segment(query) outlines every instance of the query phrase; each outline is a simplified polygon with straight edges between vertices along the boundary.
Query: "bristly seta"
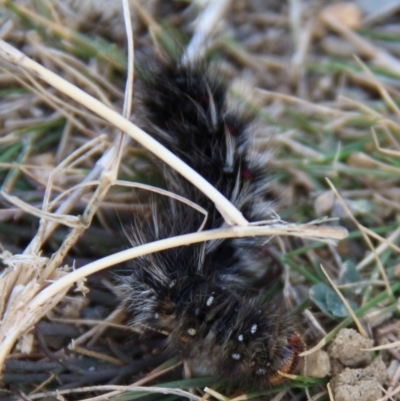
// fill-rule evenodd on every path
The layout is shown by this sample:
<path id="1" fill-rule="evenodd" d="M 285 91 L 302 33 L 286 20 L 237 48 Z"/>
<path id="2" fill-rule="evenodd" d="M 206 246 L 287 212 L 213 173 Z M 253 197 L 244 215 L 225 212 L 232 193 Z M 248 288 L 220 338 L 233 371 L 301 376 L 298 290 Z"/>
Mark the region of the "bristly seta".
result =
<path id="1" fill-rule="evenodd" d="M 163 251 L 133 260 L 129 266 L 130 273 L 119 278 L 119 295 L 130 315 L 132 324 L 170 333 L 167 339 L 168 346 L 192 366 L 197 366 L 198 370 L 224 377 L 239 388 L 263 388 L 280 383 L 282 376 L 277 372 L 292 373 L 297 367 L 304 344 L 285 308 L 273 300 L 264 300 L 262 296 L 253 292 L 247 282 L 248 273 L 266 263 L 262 246 L 266 238 L 249 238 L 238 240 L 220 240 Z M 268 193 L 269 178 L 265 166 L 268 155 L 260 155 L 253 148 L 253 121 L 227 106 L 227 87 L 204 63 L 186 65 L 170 61 L 156 62 L 152 60 L 143 68 L 142 76 L 135 89 L 135 122 L 208 180 L 240 210 L 249 221 L 269 220 L 273 213 Z M 133 246 L 168 237 L 197 231 L 202 225 L 205 216 L 182 202 L 168 198 L 154 204 L 153 221 L 138 218 L 133 223 L 129 238 Z M 219 228 L 225 223 L 212 202 L 177 173 L 163 165 L 162 170 L 168 189 L 198 204 L 208 212 L 205 229 Z"/>

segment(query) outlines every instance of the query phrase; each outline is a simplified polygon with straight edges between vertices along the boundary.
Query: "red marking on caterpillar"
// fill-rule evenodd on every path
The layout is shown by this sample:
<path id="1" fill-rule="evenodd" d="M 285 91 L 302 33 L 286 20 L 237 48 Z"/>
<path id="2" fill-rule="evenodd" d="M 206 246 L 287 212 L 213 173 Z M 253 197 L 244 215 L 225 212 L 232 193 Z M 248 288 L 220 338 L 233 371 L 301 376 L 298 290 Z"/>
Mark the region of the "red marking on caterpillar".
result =
<path id="1" fill-rule="evenodd" d="M 241 174 L 242 178 L 246 180 L 250 180 L 253 179 L 254 176 L 251 170 L 247 169 L 243 169 L 241 172 Z"/>

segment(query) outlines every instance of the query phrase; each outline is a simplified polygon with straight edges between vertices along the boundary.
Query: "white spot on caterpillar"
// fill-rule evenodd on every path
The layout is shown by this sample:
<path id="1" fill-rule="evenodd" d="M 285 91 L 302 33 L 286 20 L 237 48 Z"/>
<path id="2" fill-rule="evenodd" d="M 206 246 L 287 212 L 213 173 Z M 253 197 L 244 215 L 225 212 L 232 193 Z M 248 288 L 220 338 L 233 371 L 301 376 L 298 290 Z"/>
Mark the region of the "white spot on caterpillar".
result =
<path id="1" fill-rule="evenodd" d="M 251 326 L 251 330 L 250 330 L 252 334 L 256 333 L 257 329 L 257 324 L 254 324 Z"/>
<path id="2" fill-rule="evenodd" d="M 157 313 L 155 313 L 154 316 L 155 319 L 159 319 L 159 314 Z"/>
<path id="3" fill-rule="evenodd" d="M 240 354 L 236 353 L 234 353 L 231 355 L 232 359 L 236 360 L 240 360 L 241 357 Z"/>
<path id="4" fill-rule="evenodd" d="M 206 304 L 207 306 L 211 306 L 214 300 L 214 298 L 215 297 L 211 296 L 207 299 Z"/>
<path id="5" fill-rule="evenodd" d="M 176 280 L 171 280 L 169 284 L 169 288 L 173 288 L 176 284 Z"/>
<path id="6" fill-rule="evenodd" d="M 262 368 L 260 368 L 256 370 L 256 375 L 262 375 L 266 374 L 266 369 Z"/>
<path id="7" fill-rule="evenodd" d="M 197 332 L 196 329 L 192 328 L 189 328 L 187 331 L 189 335 L 194 336 L 195 336 Z"/>
<path id="8" fill-rule="evenodd" d="M 242 342 L 243 340 L 243 336 L 241 333 L 238 337 L 238 341 Z"/>

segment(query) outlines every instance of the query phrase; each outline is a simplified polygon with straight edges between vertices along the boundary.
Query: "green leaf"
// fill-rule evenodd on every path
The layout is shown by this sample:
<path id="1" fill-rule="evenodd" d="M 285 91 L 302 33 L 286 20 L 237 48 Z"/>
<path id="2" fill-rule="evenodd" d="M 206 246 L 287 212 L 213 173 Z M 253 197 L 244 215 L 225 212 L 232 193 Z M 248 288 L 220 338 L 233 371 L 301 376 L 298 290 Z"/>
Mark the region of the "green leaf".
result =
<path id="1" fill-rule="evenodd" d="M 346 260 L 345 264 L 344 262 L 345 269 L 344 273 L 341 278 L 340 283 L 343 284 L 356 283 L 360 281 L 361 279 L 359 272 L 356 268 L 356 265 L 353 260 Z"/>
<path id="2" fill-rule="evenodd" d="M 341 318 L 349 316 L 348 310 L 347 309 L 337 293 L 324 283 L 319 283 L 310 288 L 310 297 L 313 301 L 320 309 L 323 313 L 333 318 Z M 349 302 L 352 309 L 356 310 L 359 307 L 353 302 Z"/>

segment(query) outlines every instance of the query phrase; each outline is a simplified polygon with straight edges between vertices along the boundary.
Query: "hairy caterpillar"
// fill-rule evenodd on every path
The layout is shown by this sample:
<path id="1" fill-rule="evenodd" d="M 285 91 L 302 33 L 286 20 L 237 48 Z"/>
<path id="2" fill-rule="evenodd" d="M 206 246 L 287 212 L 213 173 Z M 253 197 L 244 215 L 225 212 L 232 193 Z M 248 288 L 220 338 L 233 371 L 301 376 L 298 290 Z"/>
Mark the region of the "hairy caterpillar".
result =
<path id="1" fill-rule="evenodd" d="M 265 261 L 262 244 L 265 239 L 252 238 L 243 240 L 222 240 L 173 249 L 142 257 L 131 262 L 129 275 L 119 278 L 119 296 L 130 314 L 132 324 L 168 332 L 167 345 L 196 370 L 224 377 L 236 386 L 243 388 L 263 388 L 280 383 L 282 376 L 277 372 L 293 373 L 299 362 L 299 355 L 304 349 L 304 343 L 294 327 L 287 311 L 275 301 L 265 300 L 250 287 L 245 277 L 254 266 L 260 267 Z M 272 211 L 271 203 L 267 196 L 268 178 L 265 172 L 265 157 L 254 153 L 251 145 L 251 119 L 227 107 L 225 85 L 203 64 L 187 65 L 166 61 L 149 64 L 136 88 L 137 123 L 149 133 L 201 174 L 234 204 L 250 222 L 269 219 Z M 156 240 L 199 230 L 204 221 L 204 215 L 185 204 L 168 198 L 154 204 L 153 221 L 137 218 L 129 235 L 133 246 Z M 224 221 L 213 203 L 198 190 L 165 165 L 162 171 L 169 190 L 187 198 L 203 207 L 208 213 L 204 227 L 208 229 L 222 227 Z"/>

